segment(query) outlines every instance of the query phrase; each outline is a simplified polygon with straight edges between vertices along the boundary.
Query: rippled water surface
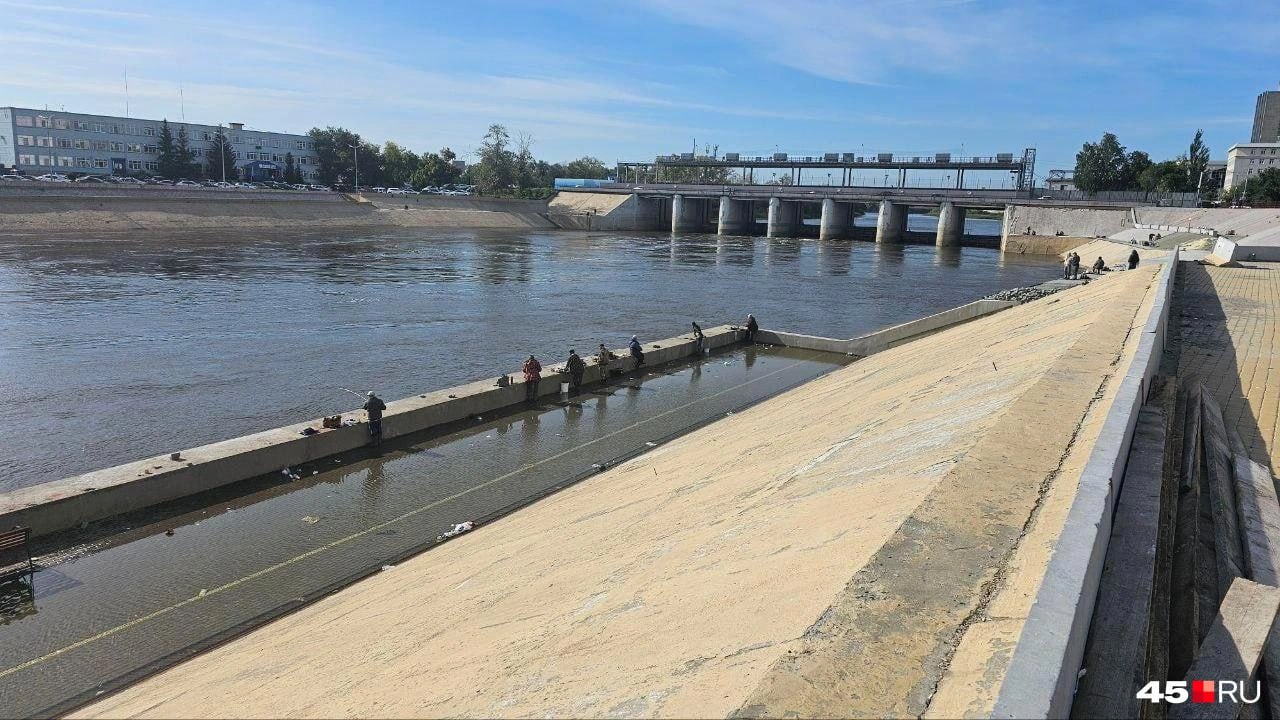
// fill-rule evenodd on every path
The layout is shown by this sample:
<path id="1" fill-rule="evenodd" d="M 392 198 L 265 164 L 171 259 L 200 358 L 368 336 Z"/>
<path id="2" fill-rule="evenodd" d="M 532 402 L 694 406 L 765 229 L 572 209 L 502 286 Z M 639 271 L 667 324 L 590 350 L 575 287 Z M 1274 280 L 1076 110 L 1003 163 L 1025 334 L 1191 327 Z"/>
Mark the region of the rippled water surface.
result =
<path id="1" fill-rule="evenodd" d="M 1056 259 L 1009 256 L 988 249 L 878 248 L 872 243 L 693 236 L 478 230 L 294 234 L 238 229 L 234 232 L 73 238 L 0 235 L 0 387 L 13 410 L 0 430 L 0 491 L 337 412 L 359 404 L 343 387 L 394 398 L 517 369 L 528 352 L 558 362 L 571 347 L 622 346 L 633 332 L 649 340 L 679 334 L 695 319 L 705 327 L 740 320 L 753 311 L 765 327 L 845 338 L 962 304 L 1003 288 L 1042 282 L 1057 274 Z"/>

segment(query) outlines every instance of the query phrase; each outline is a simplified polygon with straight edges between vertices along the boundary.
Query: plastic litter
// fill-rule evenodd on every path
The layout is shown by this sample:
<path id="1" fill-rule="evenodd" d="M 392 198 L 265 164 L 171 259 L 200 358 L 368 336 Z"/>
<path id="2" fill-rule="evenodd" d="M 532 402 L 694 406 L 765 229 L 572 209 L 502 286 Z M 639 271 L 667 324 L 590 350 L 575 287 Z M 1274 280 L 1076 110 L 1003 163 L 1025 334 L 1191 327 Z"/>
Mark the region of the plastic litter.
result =
<path id="1" fill-rule="evenodd" d="M 299 473 L 288 467 L 282 469 L 281 474 L 284 475 L 292 480 L 297 480 L 301 478 L 301 476 Z"/>
<path id="2" fill-rule="evenodd" d="M 468 520 L 464 522 L 456 524 L 452 528 L 437 536 L 437 541 L 441 541 L 462 534 L 471 530 L 475 527 L 475 521 Z"/>
<path id="3" fill-rule="evenodd" d="M 646 445 L 649 447 L 656 447 L 657 443 L 653 442 L 646 442 Z"/>
<path id="4" fill-rule="evenodd" d="M 319 522 L 319 518 L 314 516 L 307 516 L 302 519 L 304 523 L 311 524 L 315 524 Z"/>

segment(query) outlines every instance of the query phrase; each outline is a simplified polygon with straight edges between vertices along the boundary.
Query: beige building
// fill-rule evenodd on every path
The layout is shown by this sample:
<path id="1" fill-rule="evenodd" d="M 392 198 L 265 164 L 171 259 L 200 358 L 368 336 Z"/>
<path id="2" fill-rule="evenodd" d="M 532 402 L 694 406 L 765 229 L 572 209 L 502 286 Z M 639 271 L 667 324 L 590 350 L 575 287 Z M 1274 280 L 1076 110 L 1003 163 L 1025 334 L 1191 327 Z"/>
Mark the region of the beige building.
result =
<path id="1" fill-rule="evenodd" d="M 1245 183 L 1247 178 L 1272 168 L 1280 168 L 1280 141 L 1269 143 L 1251 143 L 1234 145 L 1228 150 L 1224 187 L 1229 189 Z"/>

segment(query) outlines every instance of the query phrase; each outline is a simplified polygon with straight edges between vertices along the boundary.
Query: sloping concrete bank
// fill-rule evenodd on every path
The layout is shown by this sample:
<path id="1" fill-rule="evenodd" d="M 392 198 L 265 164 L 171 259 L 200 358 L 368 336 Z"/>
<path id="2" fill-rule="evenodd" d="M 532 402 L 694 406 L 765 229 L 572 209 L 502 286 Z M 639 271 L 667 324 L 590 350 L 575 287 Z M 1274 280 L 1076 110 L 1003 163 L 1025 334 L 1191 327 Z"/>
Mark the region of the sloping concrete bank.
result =
<path id="1" fill-rule="evenodd" d="M 0 527 L 25 526 L 35 535 L 42 535 L 198 493 L 361 447 L 368 443 L 367 424 L 323 430 L 320 418 L 182 451 L 176 461 L 168 453 L 130 463 L 0 494 Z M 522 377 L 517 374 L 509 387 L 498 387 L 493 378 L 389 402 L 383 421 L 383 437 L 388 439 L 414 433 L 524 403 L 527 391 Z M 646 344 L 645 353 L 647 365 L 660 365 L 691 355 L 696 348 L 692 337 L 686 335 Z M 727 325 L 705 330 L 706 346 L 716 348 L 739 342 L 741 332 Z M 558 394 L 560 383 L 568 381 L 566 374 L 547 370 L 537 390 L 539 396 Z M 628 371 L 635 368 L 627 350 L 615 350 L 611 370 Z M 598 383 L 604 378 L 599 363 L 589 358 L 584 383 Z M 349 411 L 343 417 L 364 418 L 363 411 Z M 309 427 L 321 430 L 316 434 L 303 436 L 302 431 Z"/>
<path id="2" fill-rule="evenodd" d="M 865 357 L 901 344 L 930 333 L 1013 307 L 1019 303 L 1010 301 L 990 300 L 980 300 L 946 311 L 847 340 L 843 340 L 783 332 L 762 330 L 757 334 L 760 341 L 805 349 L 817 350 L 861 357 Z"/>
<path id="3" fill-rule="evenodd" d="M 267 228 L 402 227 L 521 227 L 556 228 L 545 216 L 545 202 L 482 198 L 430 196 L 372 196 L 377 200 L 326 192 L 305 193 L 166 189 L 41 190 L 0 188 L 0 231 L 37 232 Z"/>
<path id="4" fill-rule="evenodd" d="M 999 718 L 1064 717 L 1069 715 L 1111 531 L 1112 515 L 1140 410 L 1147 397 L 1151 380 L 1157 371 L 1166 340 L 1170 303 L 1179 262 L 1176 247 L 1164 264 L 1134 352 L 1118 382 L 1114 398 L 1080 476 L 1077 489 L 1011 659 L 992 714 Z"/>
<path id="5" fill-rule="evenodd" d="M 559 192 L 551 199 L 547 208 L 548 217 L 560 228 L 583 230 L 610 230 L 629 231 L 670 229 L 669 209 L 666 204 L 640 198 L 637 194 L 626 195 L 605 193 L 571 192 Z"/>
<path id="6" fill-rule="evenodd" d="M 1041 586 L 1056 537 L 1050 519 L 1068 514 L 1088 455 L 1092 453 L 1154 304 L 1156 268 L 1142 267 L 929 335 L 874 355 L 670 442 L 416 557 L 78 711 L 81 717 L 272 716 L 872 717 L 965 714 L 941 706 L 954 689 L 1018 649 L 1026 612 L 1018 606 Z M 956 646 L 973 628 L 1010 632 L 1007 644 Z"/>
<path id="7" fill-rule="evenodd" d="M 1060 254 L 1095 238 L 1108 236 L 1133 225 L 1131 208 L 1073 208 L 1021 204 L 1006 206 L 1001 245 L 1002 252 L 1025 254 Z"/>

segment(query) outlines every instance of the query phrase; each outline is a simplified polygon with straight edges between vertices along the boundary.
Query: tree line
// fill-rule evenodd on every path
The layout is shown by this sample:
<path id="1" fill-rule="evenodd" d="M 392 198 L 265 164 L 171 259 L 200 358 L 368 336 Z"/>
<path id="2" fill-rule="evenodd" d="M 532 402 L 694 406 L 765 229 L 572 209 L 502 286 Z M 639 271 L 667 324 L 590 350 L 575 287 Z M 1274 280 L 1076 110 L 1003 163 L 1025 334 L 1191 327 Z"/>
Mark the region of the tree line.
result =
<path id="1" fill-rule="evenodd" d="M 1085 143 L 1076 157 L 1074 183 L 1077 188 L 1090 194 L 1102 191 L 1194 192 L 1201 187 L 1201 178 L 1209 161 L 1209 147 L 1202 141 L 1203 130 L 1197 129 L 1187 151 L 1171 161 L 1154 162 L 1146 152 L 1138 150 L 1128 151 L 1114 134 L 1107 131 L 1097 143 Z"/>
<path id="2" fill-rule="evenodd" d="M 240 179 L 240 173 L 236 165 L 235 150 L 222 127 L 218 127 L 212 139 L 213 146 L 202 153 L 191 148 L 189 136 L 185 125 L 179 125 L 176 134 L 164 119 L 157 140 L 158 160 L 156 174 L 170 180 L 193 179 L 205 178 L 232 182 Z M 299 185 L 303 179 L 302 172 L 292 152 L 285 152 L 282 181 Z"/>
<path id="3" fill-rule="evenodd" d="M 564 164 L 552 163 L 535 158 L 532 149 L 535 140 L 525 132 L 512 135 L 504 125 L 494 123 L 488 129 L 475 155 L 476 161 L 460 169 L 457 154 L 447 146 L 436 152 L 417 153 L 390 140 L 379 146 L 365 140 L 357 133 L 341 127 L 313 128 L 308 134 L 314 143 L 318 161 L 318 179 L 325 185 L 355 186 L 357 171 L 360 186 L 412 187 L 441 186 L 451 184 L 474 185 L 482 194 L 541 198 L 550 195 L 556 177 L 603 179 L 609 177 L 609 169 L 597 158 L 585 156 Z"/>

